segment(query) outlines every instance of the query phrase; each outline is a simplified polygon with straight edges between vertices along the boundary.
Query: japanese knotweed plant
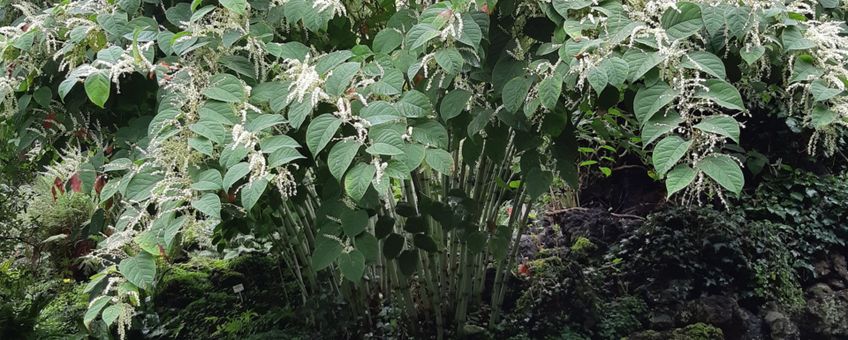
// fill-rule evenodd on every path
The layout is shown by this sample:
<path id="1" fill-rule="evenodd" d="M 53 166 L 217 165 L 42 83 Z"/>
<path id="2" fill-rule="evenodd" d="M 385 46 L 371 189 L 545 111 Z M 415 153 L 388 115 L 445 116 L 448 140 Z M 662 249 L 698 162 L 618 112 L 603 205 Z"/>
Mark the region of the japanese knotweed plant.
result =
<path id="1" fill-rule="evenodd" d="M 93 297 L 84 321 L 115 325 L 123 338 L 142 299 L 156 285 L 161 269 L 179 253 L 182 235 L 205 236 L 203 244 L 223 250 L 239 235 L 249 234 L 272 247 L 296 279 L 303 306 L 320 294 L 341 297 L 369 328 L 381 305 L 401 306 L 410 333 L 432 324 L 438 338 L 472 329 L 470 319 L 499 323 L 506 279 L 515 266 L 518 243 L 534 202 L 547 191 L 556 176 L 577 187 L 578 140 L 604 140 L 639 144 L 658 177 L 666 180 L 668 195 L 690 200 L 741 192 L 744 182 L 740 162 L 728 147 L 740 143 L 740 120 L 776 103 L 813 130 L 811 152 L 821 139 L 829 153 L 846 117 L 844 23 L 838 20 L 845 6 L 837 1 L 627 1 L 552 0 L 520 1 L 234 0 L 178 2 L 155 0 L 82 0 L 57 2 L 7 1 L 1 13 L 10 23 L 0 30 L 4 72 L 0 80 L 4 124 L 15 125 L 21 137 L 12 141 L 20 151 L 62 141 L 44 123 L 65 120 L 63 113 L 109 141 L 79 137 L 71 144 L 87 153 L 77 172 L 95 173 L 82 181 L 106 181 L 105 185 L 88 184 L 108 226 L 97 249 L 87 256 L 104 268 L 86 287 Z M 764 98 L 747 86 L 776 79 L 779 96 Z M 141 112 L 102 128 L 100 122 L 114 112 L 126 112 L 127 101 Z M 577 137 L 575 127 L 592 126 L 593 135 Z M 485 289 L 488 269 L 496 273 L 490 289 Z"/>

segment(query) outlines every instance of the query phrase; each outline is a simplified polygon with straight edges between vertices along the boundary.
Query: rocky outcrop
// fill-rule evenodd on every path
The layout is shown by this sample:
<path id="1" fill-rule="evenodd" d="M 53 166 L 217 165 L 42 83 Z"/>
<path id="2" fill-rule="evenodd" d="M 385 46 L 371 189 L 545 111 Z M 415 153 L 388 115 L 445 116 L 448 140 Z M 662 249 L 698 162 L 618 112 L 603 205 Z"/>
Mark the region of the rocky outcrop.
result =
<path id="1" fill-rule="evenodd" d="M 848 338 L 848 289 L 837 291 L 823 289 L 819 284 L 816 290 L 812 291 L 811 296 L 807 301 L 800 325 L 804 331 L 812 337 L 823 339 L 841 339 Z"/>

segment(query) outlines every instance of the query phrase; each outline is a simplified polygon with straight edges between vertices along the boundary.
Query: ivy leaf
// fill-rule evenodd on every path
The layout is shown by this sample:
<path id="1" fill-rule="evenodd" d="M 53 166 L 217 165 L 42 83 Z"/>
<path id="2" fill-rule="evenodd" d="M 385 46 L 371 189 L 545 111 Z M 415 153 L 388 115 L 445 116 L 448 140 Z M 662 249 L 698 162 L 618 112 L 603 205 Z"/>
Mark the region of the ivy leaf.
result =
<path id="1" fill-rule="evenodd" d="M 741 169 L 735 160 L 729 156 L 722 154 L 712 154 L 700 160 L 695 166 L 702 171 L 721 186 L 731 192 L 738 195 L 741 191 L 744 185 L 744 177 Z"/>
<path id="2" fill-rule="evenodd" d="M 330 150 L 327 161 L 330 172 L 334 178 L 340 181 L 349 167 L 352 161 L 355 157 L 361 145 L 360 143 L 354 140 L 344 140 L 335 144 Z"/>
<path id="3" fill-rule="evenodd" d="M 662 108 L 673 101 L 677 96 L 677 92 L 664 82 L 659 82 L 648 88 L 643 87 L 639 89 L 634 99 L 634 113 L 639 122 L 644 125 Z"/>
<path id="4" fill-rule="evenodd" d="M 661 178 L 686 154 L 692 143 L 692 141 L 687 141 L 676 135 L 666 137 L 659 142 L 658 142 L 653 151 L 652 158 L 652 162 L 654 165 L 660 178 Z"/>
<path id="5" fill-rule="evenodd" d="M 681 65 L 682 67 L 699 70 L 720 79 L 726 78 L 726 72 L 725 67 L 720 58 L 713 54 L 705 51 L 694 51 L 684 55 L 684 61 Z"/>
<path id="6" fill-rule="evenodd" d="M 203 94 L 208 98 L 224 102 L 233 103 L 241 103 L 245 101 L 246 95 L 244 87 L 240 81 L 235 76 L 228 74 L 217 74 L 211 78 L 209 87 L 203 90 Z"/>
<path id="7" fill-rule="evenodd" d="M 697 172 L 686 164 L 679 164 L 670 171 L 668 173 L 666 177 L 666 183 L 667 197 L 671 197 L 675 193 L 687 187 L 695 179 Z"/>
<path id="8" fill-rule="evenodd" d="M 442 100 L 440 107 L 440 113 L 442 118 L 446 121 L 456 117 L 465 109 L 472 95 L 468 90 L 456 89 L 447 94 Z"/>
<path id="9" fill-rule="evenodd" d="M 322 235 L 318 235 L 315 239 L 315 249 L 312 255 L 312 267 L 316 272 L 328 267 L 342 254 L 343 246 L 339 240 Z"/>
<path id="10" fill-rule="evenodd" d="M 353 168 L 348 171 L 344 178 L 344 188 L 348 195 L 356 201 L 359 201 L 363 197 L 376 173 L 376 169 L 373 164 L 357 163 Z"/>
<path id="11" fill-rule="evenodd" d="M 250 168 L 249 164 L 245 162 L 241 162 L 229 168 L 223 178 L 223 186 L 224 190 L 229 191 L 233 184 L 242 178 L 250 172 Z"/>
<path id="12" fill-rule="evenodd" d="M 538 86 L 539 97 L 541 101 L 542 106 L 549 110 L 553 110 L 557 103 L 562 92 L 563 79 L 559 74 L 555 74 L 541 81 Z"/>
<path id="13" fill-rule="evenodd" d="M 665 29 L 668 36 L 676 40 L 684 39 L 698 32 L 703 26 L 700 7 L 692 3 L 684 2 L 678 2 L 675 8 L 667 8 L 661 19 L 661 26 Z"/>
<path id="14" fill-rule="evenodd" d="M 260 178 L 248 183 L 240 189 L 242 207 L 247 211 L 249 211 L 253 208 L 260 198 L 264 192 L 267 186 L 268 182 L 265 178 Z"/>
<path id="15" fill-rule="evenodd" d="M 738 144 L 739 140 L 740 130 L 738 122 L 732 117 L 725 115 L 716 115 L 714 116 L 710 116 L 703 119 L 693 127 L 700 130 L 717 134 L 722 135 L 729 138 Z"/>
<path id="16" fill-rule="evenodd" d="M 219 0 L 220 4 L 229 10 L 240 15 L 245 15 L 247 8 L 247 0 Z"/>
<path id="17" fill-rule="evenodd" d="M 517 112 L 522 106 L 527 98 L 527 95 L 532 85 L 532 81 L 522 76 L 512 79 L 504 85 L 504 88 L 502 92 L 502 100 L 505 109 L 510 112 Z"/>
<path id="18" fill-rule="evenodd" d="M 324 149 L 341 125 L 341 121 L 331 114 L 324 114 L 317 117 L 311 121 L 307 129 L 306 138 L 308 148 L 313 155 L 317 155 L 320 151 Z"/>
<path id="19" fill-rule="evenodd" d="M 221 204 L 220 199 L 217 194 L 211 193 L 206 193 L 201 198 L 191 201 L 191 206 L 198 211 L 199 211 L 208 216 L 218 219 L 220 219 L 220 212 L 222 208 Z"/>
<path id="20" fill-rule="evenodd" d="M 156 265 L 155 258 L 149 253 L 145 251 L 141 251 L 138 255 L 122 260 L 118 267 L 120 272 L 129 282 L 142 289 L 151 289 L 154 282 L 156 273 Z"/>
<path id="21" fill-rule="evenodd" d="M 723 107 L 730 109 L 742 111 L 746 110 L 739 91 L 731 84 L 725 81 L 716 79 L 709 79 L 704 84 L 709 90 L 700 90 L 696 93 L 696 97 L 709 99 Z"/>
<path id="22" fill-rule="evenodd" d="M 356 283 L 360 282 L 365 270 L 365 256 L 359 250 L 353 250 L 348 253 L 343 253 L 338 257 L 339 269 L 344 277 L 349 280 Z"/>
<path id="23" fill-rule="evenodd" d="M 91 102 L 103 109 L 110 95 L 111 82 L 104 72 L 96 72 L 85 78 L 84 86 L 86 93 Z"/>

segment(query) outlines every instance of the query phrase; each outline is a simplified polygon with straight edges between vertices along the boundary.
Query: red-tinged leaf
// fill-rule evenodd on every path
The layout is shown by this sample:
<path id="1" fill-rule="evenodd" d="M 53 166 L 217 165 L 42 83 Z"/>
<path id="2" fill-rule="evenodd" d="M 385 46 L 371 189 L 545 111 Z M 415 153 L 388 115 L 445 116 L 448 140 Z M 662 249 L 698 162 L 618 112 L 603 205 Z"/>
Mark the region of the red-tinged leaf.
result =
<path id="1" fill-rule="evenodd" d="M 79 173 L 75 173 L 71 178 L 69 182 L 70 182 L 70 186 L 72 191 L 75 192 L 80 192 L 82 191 L 81 187 L 82 183 L 80 178 Z"/>
<path id="2" fill-rule="evenodd" d="M 107 176 L 105 175 L 99 175 L 96 180 L 94 186 L 94 188 L 97 194 L 101 194 L 100 193 L 102 189 L 105 185 L 107 181 Z"/>

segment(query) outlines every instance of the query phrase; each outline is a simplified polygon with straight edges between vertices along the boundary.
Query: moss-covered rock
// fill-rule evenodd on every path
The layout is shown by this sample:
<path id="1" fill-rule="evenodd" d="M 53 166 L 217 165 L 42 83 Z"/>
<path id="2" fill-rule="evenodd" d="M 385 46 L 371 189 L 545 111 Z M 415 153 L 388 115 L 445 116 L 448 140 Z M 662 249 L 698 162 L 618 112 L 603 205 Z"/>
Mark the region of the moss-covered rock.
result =
<path id="1" fill-rule="evenodd" d="M 725 338 L 721 329 L 704 323 L 695 323 L 684 327 L 666 331 L 660 331 L 650 330 L 636 333 L 627 338 L 629 340 L 724 340 Z"/>

